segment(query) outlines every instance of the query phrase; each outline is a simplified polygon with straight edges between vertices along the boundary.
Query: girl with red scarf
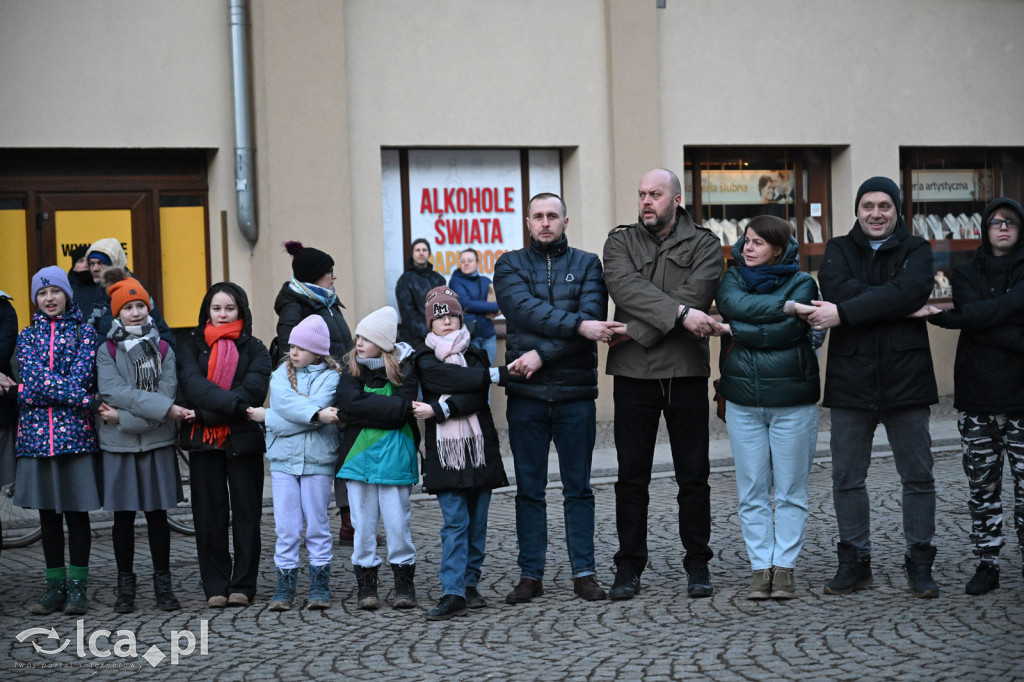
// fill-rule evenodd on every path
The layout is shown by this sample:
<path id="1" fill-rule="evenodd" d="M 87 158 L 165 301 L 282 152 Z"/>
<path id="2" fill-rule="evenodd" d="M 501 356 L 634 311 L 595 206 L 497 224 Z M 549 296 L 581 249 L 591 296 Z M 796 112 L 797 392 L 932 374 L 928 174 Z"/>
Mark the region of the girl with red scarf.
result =
<path id="1" fill-rule="evenodd" d="M 265 345 L 251 334 L 252 319 L 245 291 L 229 281 L 213 285 L 202 301 L 197 327 L 190 332 L 179 353 L 178 376 L 184 407 L 195 411 L 195 420 L 180 431 L 180 446 L 190 452 L 192 502 L 201 581 L 210 607 L 247 606 L 255 596 L 261 547 L 260 532 L 263 493 L 265 440 L 260 425 L 248 420 L 247 408 L 263 405 L 269 387 L 271 360 Z M 234 561 L 228 547 L 229 518 L 234 544 Z"/>

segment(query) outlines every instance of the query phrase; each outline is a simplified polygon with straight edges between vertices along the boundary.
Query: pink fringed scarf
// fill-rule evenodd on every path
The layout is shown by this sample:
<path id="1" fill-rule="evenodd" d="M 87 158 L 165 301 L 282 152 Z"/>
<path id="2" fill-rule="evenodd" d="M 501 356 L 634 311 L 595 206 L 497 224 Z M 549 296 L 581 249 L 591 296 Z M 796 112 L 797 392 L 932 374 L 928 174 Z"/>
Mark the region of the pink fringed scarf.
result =
<path id="1" fill-rule="evenodd" d="M 461 470 L 467 468 L 467 454 L 470 465 L 474 468 L 483 467 L 485 463 L 483 434 L 476 413 L 467 416 L 453 418 L 436 424 L 436 437 L 438 457 L 443 469 Z M 470 333 L 466 328 L 462 328 L 443 337 L 431 333 L 426 336 L 425 345 L 434 350 L 435 356 L 439 361 L 464 367 L 468 366 L 462 353 L 470 346 Z M 451 394 L 446 394 L 439 397 L 439 402 L 445 403 Z"/>

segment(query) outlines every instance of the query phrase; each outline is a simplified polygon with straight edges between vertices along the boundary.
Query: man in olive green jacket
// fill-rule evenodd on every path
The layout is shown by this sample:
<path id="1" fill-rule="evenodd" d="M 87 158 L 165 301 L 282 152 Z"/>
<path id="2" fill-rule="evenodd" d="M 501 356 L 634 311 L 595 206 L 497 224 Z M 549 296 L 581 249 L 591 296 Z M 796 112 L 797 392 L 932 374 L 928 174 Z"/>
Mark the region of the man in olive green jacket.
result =
<path id="1" fill-rule="evenodd" d="M 679 494 L 679 533 L 686 552 L 687 591 L 690 597 L 709 597 L 713 591 L 707 564 L 714 554 L 710 548 L 710 515 L 708 403 L 709 352 L 708 337 L 722 330 L 708 314 L 725 265 L 719 240 L 711 231 L 695 225 L 683 206 L 679 178 L 669 170 L 655 169 L 643 175 L 638 188 L 639 222 L 614 228 L 609 235 L 604 248 L 605 282 L 616 307 L 614 319 L 619 323 L 608 355 L 607 373 L 614 376 L 614 429 L 617 453 L 616 515 L 619 549 L 615 556 L 616 576 L 610 595 L 612 599 L 630 599 L 640 590 L 640 576 L 648 562 L 647 538 L 648 490 L 660 417 L 666 418 Z"/>

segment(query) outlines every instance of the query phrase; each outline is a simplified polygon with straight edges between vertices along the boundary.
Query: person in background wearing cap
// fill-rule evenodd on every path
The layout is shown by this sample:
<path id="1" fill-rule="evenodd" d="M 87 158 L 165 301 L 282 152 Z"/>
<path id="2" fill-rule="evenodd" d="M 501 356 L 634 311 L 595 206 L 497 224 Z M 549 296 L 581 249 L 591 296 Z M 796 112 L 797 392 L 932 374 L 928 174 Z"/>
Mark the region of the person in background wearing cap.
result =
<path id="1" fill-rule="evenodd" d="M 499 305 L 508 320 L 506 359 L 511 377 L 506 389 L 510 447 L 513 453 L 517 490 L 515 503 L 520 580 L 506 598 L 506 604 L 522 604 L 542 595 L 547 545 L 546 489 L 550 445 L 553 439 L 558 455 L 566 533 L 566 545 L 575 594 L 588 601 L 604 600 L 607 595 L 595 578 L 596 564 L 594 547 L 595 503 L 590 478 L 596 431 L 597 366 L 598 360 L 596 341 L 610 341 L 614 324 L 606 321 L 607 295 L 599 256 L 569 246 L 565 233 L 568 223 L 565 203 L 557 194 L 543 193 L 531 197 L 526 216 L 531 241 L 527 247 L 502 254 L 495 265 L 494 283 Z"/>
<path id="2" fill-rule="evenodd" d="M 288 339 L 289 351 L 286 361 L 275 370 L 271 377 L 269 408 L 257 406 L 248 408 L 249 419 L 266 424 L 267 458 L 271 474 L 275 527 L 277 538 L 274 560 L 277 574 L 277 586 L 268 608 L 272 611 L 289 611 L 294 600 L 298 575 L 300 541 L 304 523 L 309 565 L 309 610 L 321 610 L 329 607 L 332 552 L 332 541 L 328 512 L 339 442 L 338 430 L 329 425 L 338 423 L 338 411 L 332 404 L 342 368 L 330 353 L 329 327 L 319 315 L 313 314 L 300 321 L 291 331 Z"/>
<path id="3" fill-rule="evenodd" d="M 879 423 L 884 424 L 903 489 L 903 526 L 906 542 L 904 566 L 911 592 L 918 597 L 938 597 L 939 589 L 931 574 L 936 549 L 932 543 L 935 531 L 935 489 L 929 427 L 929 406 L 939 401 L 925 319 L 932 311 L 927 304 L 933 286 L 934 268 L 930 243 L 910 233 L 902 216 L 900 193 L 896 183 L 885 177 L 872 177 L 859 186 L 855 203 L 857 220 L 849 234 L 829 239 L 819 277 L 822 299 L 801 314 L 815 330 L 832 329 L 827 362 L 823 405 L 831 409 L 831 443 L 833 495 L 839 534 L 837 575 L 824 587 L 825 594 L 847 594 L 871 585 L 870 505 L 866 484 L 874 431 Z"/>
<path id="4" fill-rule="evenodd" d="M 498 436 L 488 404 L 488 390 L 491 383 L 507 384 L 508 374 L 505 368 L 491 368 L 486 350 L 472 345 L 470 331 L 463 326 L 463 309 L 454 291 L 443 285 L 428 292 L 425 303 L 425 319 L 432 329 L 425 339 L 425 347 L 415 355 L 416 370 L 425 402 L 413 402 L 413 415 L 425 421 L 426 434 L 423 459 L 423 486 L 425 491 L 436 495 L 442 512 L 443 524 L 440 530 L 442 553 L 439 574 L 443 594 L 436 607 L 426 613 L 427 620 L 446 620 L 454 616 L 466 615 L 466 608 L 482 608 L 488 604 L 478 589 L 486 547 L 487 522 L 491 490 L 508 485 L 500 453 Z"/>
<path id="5" fill-rule="evenodd" d="M 29 326 L 22 330 L 17 340 L 17 359 L 22 382 L 18 390 L 19 418 L 16 445 L 17 463 L 14 505 L 39 510 L 47 584 L 41 597 L 28 608 L 31 613 L 45 615 L 62 609 L 66 615 L 84 615 L 88 608 L 87 592 L 91 536 L 88 512 L 99 509 L 102 503 L 102 470 L 91 416 L 106 406 L 89 391 L 94 379 L 97 338 L 93 327 L 83 324 L 81 312 L 72 302 L 72 292 L 65 270 L 51 265 L 34 274 L 31 283 L 32 298 L 37 307 Z M 64 563 L 64 522 L 68 529 L 70 575 Z"/>
<path id="6" fill-rule="evenodd" d="M 338 362 L 353 349 L 353 340 L 348 326 L 342 312 L 344 308 L 335 291 L 334 260 L 329 254 L 296 241 L 284 242 L 285 249 L 292 257 L 292 279 L 284 283 L 275 301 L 274 308 L 278 318 L 276 340 L 271 345 L 272 359 L 276 366 L 289 352 L 289 338 L 292 330 L 300 321 L 314 314 L 323 318 L 329 332 L 331 356 Z M 335 482 L 334 493 L 341 520 L 339 535 L 340 544 L 351 545 L 354 537 L 347 492 L 344 482 Z"/>
<path id="7" fill-rule="evenodd" d="M 1024 553 L 1024 251 L 1021 234 L 1024 211 L 1019 203 L 1003 196 L 989 203 L 982 215 L 981 245 L 970 260 L 957 264 L 952 274 L 952 293 L 954 308 L 928 317 L 928 321 L 947 328 L 960 330 L 954 365 L 954 405 L 958 410 L 958 424 L 962 440 L 963 466 L 971 489 L 968 502 L 972 523 L 970 538 L 979 561 L 975 574 L 965 586 L 967 595 L 981 595 L 999 587 L 999 552 L 1004 543 L 1002 532 L 1003 508 L 1000 495 L 1005 452 L 1014 481 L 1014 520 L 1020 549 Z"/>
<path id="8" fill-rule="evenodd" d="M 78 276 L 73 283 L 75 298 L 75 302 L 81 310 L 86 322 L 95 328 L 100 338 L 105 338 L 109 332 L 113 321 L 109 298 L 102 280 L 103 274 L 109 267 L 116 267 L 125 271 L 129 276 L 133 276 L 127 265 L 127 257 L 119 241 L 114 238 L 105 238 L 97 241 L 88 247 L 87 254 L 88 269 L 93 281 L 91 285 L 80 282 Z M 157 310 L 151 298 L 149 305 L 150 314 L 161 338 L 171 346 L 176 345 L 173 334 Z"/>
<path id="9" fill-rule="evenodd" d="M 120 268 L 108 268 L 102 276 L 111 302 L 113 321 L 105 342 L 100 344 L 97 354 L 97 382 L 99 393 L 105 405 L 98 411 L 97 430 L 102 456 L 104 484 L 104 509 L 113 513 L 113 544 L 117 570 L 117 591 L 113 608 L 116 613 L 129 613 L 135 611 L 136 579 L 134 564 L 136 511 L 145 513 L 152 561 L 154 591 L 158 608 L 165 611 L 180 610 L 180 604 L 173 591 L 170 569 L 170 531 L 166 510 L 174 508 L 182 498 L 174 447 L 177 430 L 175 422 L 194 418 L 194 412 L 174 403 L 178 385 L 175 355 L 167 343 L 160 339 L 149 314 L 150 296 L 141 284 Z"/>
<path id="10" fill-rule="evenodd" d="M 434 270 L 431 261 L 431 248 L 427 239 L 419 238 L 412 242 L 412 252 L 404 273 L 399 278 L 395 287 L 395 296 L 401 320 L 399 331 L 399 340 L 415 348 L 423 345 L 423 341 L 430 330 L 424 321 L 422 313 L 427 292 L 436 287 L 446 285 L 445 278 Z"/>
<path id="11" fill-rule="evenodd" d="M 72 266 L 67 272 L 76 300 L 80 298 L 80 289 L 84 287 L 91 287 L 94 283 L 92 275 L 89 269 L 87 256 L 88 250 L 88 245 L 79 245 L 74 248 L 70 255 Z"/>

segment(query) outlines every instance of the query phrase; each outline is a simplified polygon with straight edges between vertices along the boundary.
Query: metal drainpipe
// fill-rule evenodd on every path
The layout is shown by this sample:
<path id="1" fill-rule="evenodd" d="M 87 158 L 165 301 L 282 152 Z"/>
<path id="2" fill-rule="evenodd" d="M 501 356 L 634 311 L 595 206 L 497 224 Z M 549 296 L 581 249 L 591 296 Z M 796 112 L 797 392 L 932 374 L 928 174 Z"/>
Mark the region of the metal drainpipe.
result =
<path id="1" fill-rule="evenodd" d="M 237 203 L 237 218 L 240 231 L 249 244 L 251 254 L 260 234 L 255 219 L 255 207 L 252 156 L 252 147 L 250 127 L 250 105 L 248 91 L 248 44 L 246 31 L 247 25 L 247 0 L 230 0 L 229 9 L 232 45 L 233 90 L 235 125 L 235 168 Z"/>

